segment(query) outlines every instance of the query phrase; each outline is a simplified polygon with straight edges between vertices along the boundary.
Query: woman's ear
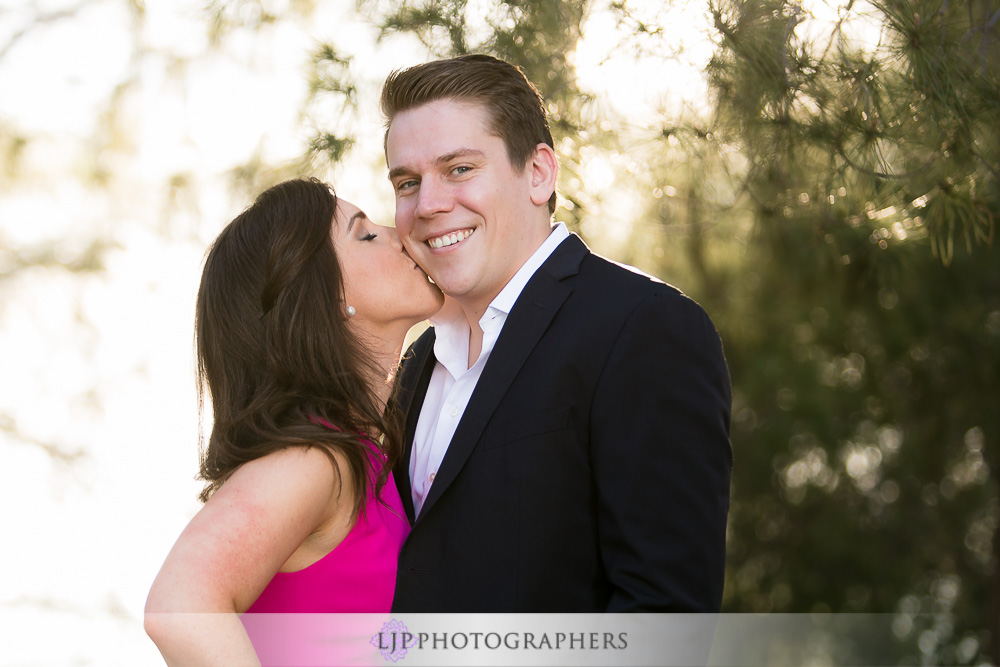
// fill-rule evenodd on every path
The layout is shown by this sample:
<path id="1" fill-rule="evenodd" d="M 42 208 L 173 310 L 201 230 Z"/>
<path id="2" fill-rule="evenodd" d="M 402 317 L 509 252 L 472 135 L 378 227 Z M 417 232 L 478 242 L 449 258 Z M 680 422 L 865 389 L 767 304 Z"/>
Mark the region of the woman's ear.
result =
<path id="1" fill-rule="evenodd" d="M 540 143 L 536 147 L 532 156 L 525 168 L 530 168 L 530 193 L 531 201 L 538 206 L 547 205 L 552 194 L 555 190 L 558 173 L 558 165 L 553 149 L 545 143 Z"/>

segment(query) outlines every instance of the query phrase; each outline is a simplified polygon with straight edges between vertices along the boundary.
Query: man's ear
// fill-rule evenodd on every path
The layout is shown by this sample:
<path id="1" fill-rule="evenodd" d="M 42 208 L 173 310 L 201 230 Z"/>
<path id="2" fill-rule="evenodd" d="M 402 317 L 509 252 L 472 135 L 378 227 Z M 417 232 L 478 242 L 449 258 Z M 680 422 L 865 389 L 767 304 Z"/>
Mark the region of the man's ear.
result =
<path id="1" fill-rule="evenodd" d="M 558 165 L 553 149 L 545 143 L 540 143 L 536 147 L 532 156 L 526 166 L 530 171 L 530 193 L 531 201 L 536 205 L 546 205 L 555 189 L 558 175 Z"/>

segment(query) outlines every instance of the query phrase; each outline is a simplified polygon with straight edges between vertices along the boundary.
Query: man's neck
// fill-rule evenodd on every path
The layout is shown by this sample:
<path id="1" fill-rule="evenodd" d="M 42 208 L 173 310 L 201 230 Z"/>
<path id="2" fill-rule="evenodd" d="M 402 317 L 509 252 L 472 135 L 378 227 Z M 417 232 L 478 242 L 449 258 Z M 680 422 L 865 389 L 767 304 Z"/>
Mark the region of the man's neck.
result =
<path id="1" fill-rule="evenodd" d="M 481 319 L 499 294 L 516 272 L 516 269 L 508 278 L 504 285 L 494 293 L 485 297 L 481 296 L 474 299 L 462 299 L 449 297 L 446 301 L 444 306 L 435 317 L 442 319 L 452 319 L 463 316 L 469 327 L 469 347 L 467 364 L 469 369 L 476 362 L 481 354 L 484 334 L 480 324 Z M 453 317 L 447 317 L 447 311 L 451 308 L 455 308 Z"/>
<path id="2" fill-rule="evenodd" d="M 484 333 L 480 321 L 496 298 L 500 295 L 510 282 L 538 250 L 552 232 L 553 226 L 545 227 L 545 233 L 539 235 L 538 241 L 533 248 L 517 265 L 510 273 L 504 283 L 493 293 L 487 296 L 480 296 L 474 299 L 454 299 L 454 306 L 460 307 L 469 327 L 469 344 L 467 364 L 467 368 L 471 368 L 480 357 L 483 346 Z M 447 300 L 446 304 L 442 311 L 448 308 Z"/>
<path id="3" fill-rule="evenodd" d="M 479 322 L 481 316 L 474 319 L 472 313 L 466 310 L 466 317 L 469 323 L 470 332 L 469 337 L 468 367 L 471 368 L 479 358 L 482 351 L 484 333 Z"/>

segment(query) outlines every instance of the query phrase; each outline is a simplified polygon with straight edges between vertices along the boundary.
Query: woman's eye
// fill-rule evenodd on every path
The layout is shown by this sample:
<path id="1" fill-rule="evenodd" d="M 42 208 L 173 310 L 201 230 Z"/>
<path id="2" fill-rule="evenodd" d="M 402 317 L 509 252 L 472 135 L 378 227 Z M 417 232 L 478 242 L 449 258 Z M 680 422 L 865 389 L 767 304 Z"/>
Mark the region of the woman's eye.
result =
<path id="1" fill-rule="evenodd" d="M 378 235 L 370 232 L 363 236 L 361 240 L 364 241 L 371 241 L 377 238 Z"/>

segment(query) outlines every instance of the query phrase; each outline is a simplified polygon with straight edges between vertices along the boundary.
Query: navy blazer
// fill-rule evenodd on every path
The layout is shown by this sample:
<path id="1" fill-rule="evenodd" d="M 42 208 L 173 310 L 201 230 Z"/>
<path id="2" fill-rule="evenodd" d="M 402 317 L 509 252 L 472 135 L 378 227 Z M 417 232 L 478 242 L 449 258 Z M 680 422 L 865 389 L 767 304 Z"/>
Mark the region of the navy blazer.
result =
<path id="1" fill-rule="evenodd" d="M 407 350 L 399 376 L 399 400 L 407 415 L 404 454 L 394 476 L 413 528 L 400 552 L 393 610 L 404 612 L 663 612 L 718 611 L 722 595 L 732 453 L 729 441 L 730 382 L 719 336 L 703 309 L 675 288 L 596 256 L 573 234 L 562 242 L 526 285 L 508 317 L 417 518 L 414 514 L 408 470 L 414 430 L 434 364 L 432 327 Z"/>

